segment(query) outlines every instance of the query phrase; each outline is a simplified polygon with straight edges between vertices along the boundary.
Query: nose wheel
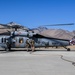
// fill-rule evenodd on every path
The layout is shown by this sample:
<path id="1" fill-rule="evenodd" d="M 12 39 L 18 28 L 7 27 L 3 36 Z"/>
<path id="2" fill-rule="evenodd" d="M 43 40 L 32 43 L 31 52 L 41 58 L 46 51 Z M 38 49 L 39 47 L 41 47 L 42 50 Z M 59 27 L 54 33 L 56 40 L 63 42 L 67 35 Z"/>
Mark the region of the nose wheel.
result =
<path id="1" fill-rule="evenodd" d="M 70 51 L 70 48 L 67 48 L 67 51 Z"/>

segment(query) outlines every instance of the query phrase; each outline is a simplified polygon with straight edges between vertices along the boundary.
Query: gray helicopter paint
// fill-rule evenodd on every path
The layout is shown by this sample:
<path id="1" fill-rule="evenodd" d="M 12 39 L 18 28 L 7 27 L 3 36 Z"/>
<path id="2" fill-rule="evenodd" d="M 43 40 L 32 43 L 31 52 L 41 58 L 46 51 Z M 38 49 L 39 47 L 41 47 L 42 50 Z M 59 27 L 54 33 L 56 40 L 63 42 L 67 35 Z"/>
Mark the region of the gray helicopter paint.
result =
<path id="1" fill-rule="evenodd" d="M 67 41 L 55 39 L 41 38 L 35 38 L 37 37 L 33 38 L 32 38 L 34 34 L 35 35 L 37 34 L 35 33 L 27 32 L 21 31 L 23 32 L 19 31 L 15 31 L 14 33 L 15 39 L 18 41 L 15 42 L 15 46 L 11 46 L 14 47 L 25 47 L 26 45 L 26 39 L 30 39 L 31 37 L 35 42 L 35 47 L 48 46 L 65 46 L 69 45 L 69 41 Z M 19 43 L 19 38 L 23 37 L 21 38 L 23 38 L 23 43 Z M 13 35 L 13 32 L 11 32 L 11 35 Z M 14 39 L 13 37 L 12 41 Z M 28 37 L 29 37 L 30 38 L 28 38 Z"/>
<path id="2" fill-rule="evenodd" d="M 54 39 L 40 38 L 35 38 L 33 39 L 35 42 L 35 47 L 45 47 L 49 46 L 47 47 L 52 46 L 65 46 L 69 45 L 69 41 L 60 40 Z M 15 37 L 11 39 L 11 44 L 12 42 L 11 47 L 14 48 L 25 48 L 26 46 L 26 40 L 29 39 L 30 41 L 30 38 L 23 36 L 15 36 Z M 6 43 L 9 41 L 7 39 L 5 43 L 4 40 L 2 43 L 2 38 L 6 38 L 6 39 L 10 37 L 11 36 L 0 36 L 0 47 L 5 48 L 7 47 Z M 23 43 L 20 43 L 19 41 L 21 37 L 23 39 Z M 16 32 L 15 35 L 17 35 Z M 15 43 L 14 44 L 14 42 L 15 42 Z"/>
<path id="3" fill-rule="evenodd" d="M 0 36 L 0 47 L 3 48 L 7 48 L 6 42 L 9 42 L 8 41 L 7 39 L 5 43 L 4 39 L 10 38 L 9 37 L 11 36 L 7 36 L 3 35 L 5 36 Z M 2 41 L 3 38 L 3 42 Z"/>
<path id="4" fill-rule="evenodd" d="M 58 40 L 51 39 L 41 38 L 34 38 L 36 39 L 35 43 L 35 47 L 39 47 L 52 46 L 63 46 L 61 45 L 65 46 L 69 45 L 69 42 L 68 41 L 64 41 L 60 40 L 62 41 Z M 24 37 L 15 37 L 16 40 L 15 45 L 14 43 L 12 47 L 21 48 L 25 48 L 26 46 L 26 40 L 30 38 Z M 23 38 L 23 43 L 19 43 L 19 39 L 22 38 Z"/>
<path id="5" fill-rule="evenodd" d="M 13 38 L 12 41 L 12 48 L 25 48 L 26 46 L 26 40 L 30 38 L 27 37 L 17 36 Z M 23 43 L 20 43 L 19 41 L 21 37 L 23 39 Z M 16 43 L 13 43 L 14 42 Z"/>
<path id="6" fill-rule="evenodd" d="M 42 38 L 38 38 L 38 41 L 35 46 L 65 46 L 69 45 L 69 41 L 60 40 L 50 39 Z"/>
<path id="7" fill-rule="evenodd" d="M 37 34 L 35 33 L 27 32 L 23 31 L 15 31 L 14 34 L 15 36 L 19 36 L 30 37 L 34 37 L 32 36 Z M 11 32 L 11 35 L 13 35 L 13 32 Z"/>

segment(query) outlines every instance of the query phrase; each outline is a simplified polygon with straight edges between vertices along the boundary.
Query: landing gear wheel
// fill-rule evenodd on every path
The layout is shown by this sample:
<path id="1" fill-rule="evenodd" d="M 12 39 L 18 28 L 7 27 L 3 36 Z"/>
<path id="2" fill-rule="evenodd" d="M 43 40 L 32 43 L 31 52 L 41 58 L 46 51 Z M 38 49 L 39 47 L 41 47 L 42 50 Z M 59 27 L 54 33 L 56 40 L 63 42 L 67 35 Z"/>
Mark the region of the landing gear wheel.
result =
<path id="1" fill-rule="evenodd" d="M 70 51 L 70 48 L 67 48 L 67 51 Z"/>
<path id="2" fill-rule="evenodd" d="M 11 47 L 7 48 L 10 50 L 8 51 L 11 51 Z"/>
<path id="3" fill-rule="evenodd" d="M 11 48 L 5 48 L 6 53 L 7 52 L 11 51 Z"/>
<path id="4" fill-rule="evenodd" d="M 4 49 L 6 50 L 4 51 L 9 52 L 9 49 L 7 48 Z"/>

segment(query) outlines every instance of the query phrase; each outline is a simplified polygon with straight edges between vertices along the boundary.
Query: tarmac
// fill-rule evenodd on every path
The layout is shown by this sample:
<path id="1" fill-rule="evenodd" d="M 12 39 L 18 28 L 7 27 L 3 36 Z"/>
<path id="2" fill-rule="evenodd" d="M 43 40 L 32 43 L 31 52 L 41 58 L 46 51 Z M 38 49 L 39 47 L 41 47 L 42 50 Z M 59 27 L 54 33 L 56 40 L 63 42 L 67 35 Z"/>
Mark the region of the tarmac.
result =
<path id="1" fill-rule="evenodd" d="M 3 51 L 1 49 L 0 54 L 0 75 L 75 75 L 75 50 L 69 51 L 67 51 L 63 49 L 59 50 L 61 49 L 56 49 L 58 50 L 36 50 L 36 51 L 32 53 L 24 51 L 25 50 L 19 51 L 21 50 L 17 51 L 13 50 L 15 51 L 12 51 L 9 52 Z"/>

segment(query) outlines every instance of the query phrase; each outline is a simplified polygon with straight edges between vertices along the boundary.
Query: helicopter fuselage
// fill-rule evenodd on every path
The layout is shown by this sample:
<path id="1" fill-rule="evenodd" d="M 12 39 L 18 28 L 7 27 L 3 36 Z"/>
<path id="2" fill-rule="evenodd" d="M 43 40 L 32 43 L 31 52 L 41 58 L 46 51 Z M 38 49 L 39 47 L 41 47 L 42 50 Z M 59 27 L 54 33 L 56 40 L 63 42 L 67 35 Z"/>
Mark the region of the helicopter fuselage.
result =
<path id="1" fill-rule="evenodd" d="M 66 46 L 71 45 L 68 43 L 70 42 L 66 40 L 54 39 L 51 38 L 51 39 L 43 37 L 43 38 L 38 37 L 40 38 L 35 37 L 33 38 L 32 38 L 35 42 L 35 47 L 48 47 L 52 46 L 50 47 L 62 46 Z M 6 47 L 5 48 L 7 47 L 7 42 L 11 42 L 11 48 L 26 48 L 26 40 L 28 39 L 32 39 L 24 36 L 16 36 L 13 38 L 9 40 L 6 40 L 11 36 L 7 36 L 3 35 L 5 36 L 0 36 L 0 47 L 4 47 L 2 48 Z"/>

